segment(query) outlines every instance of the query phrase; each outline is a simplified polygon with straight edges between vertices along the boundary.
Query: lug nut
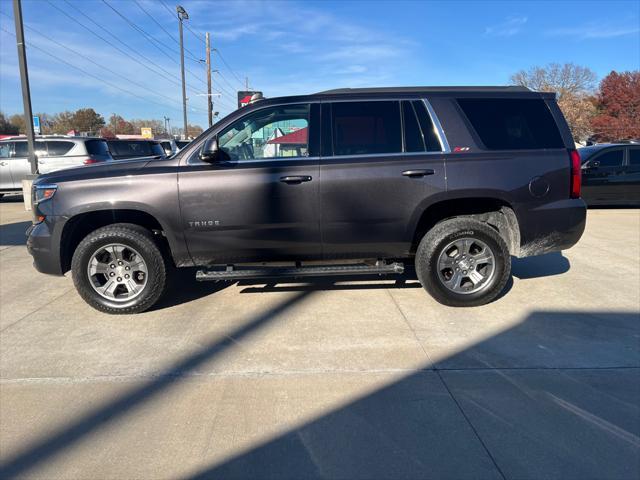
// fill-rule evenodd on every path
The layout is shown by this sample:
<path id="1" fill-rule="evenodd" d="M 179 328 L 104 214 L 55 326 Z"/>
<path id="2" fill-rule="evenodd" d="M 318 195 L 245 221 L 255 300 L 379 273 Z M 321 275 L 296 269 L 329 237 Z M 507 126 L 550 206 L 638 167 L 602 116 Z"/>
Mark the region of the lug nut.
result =
<path id="1" fill-rule="evenodd" d="M 465 271 L 464 269 L 463 274 L 465 274 L 466 276 L 467 272 L 466 269 Z"/>
<path id="2" fill-rule="evenodd" d="M 120 278 L 119 276 L 117 279 L 118 282 L 121 282 L 122 280 L 121 276 Z"/>
<path id="3" fill-rule="evenodd" d="M 130 267 L 128 266 L 126 266 L 125 269 L 125 270 L 129 271 L 127 270 L 130 270 Z"/>
<path id="4" fill-rule="evenodd" d="M 122 261 L 118 261 L 118 265 L 121 265 L 119 266 L 123 265 L 123 262 Z"/>
<path id="5" fill-rule="evenodd" d="M 115 276 L 115 274 L 116 273 L 112 272 L 110 274 L 111 277 Z"/>
<path id="6" fill-rule="evenodd" d="M 111 264 L 110 267 L 110 268 L 114 269 L 112 268 L 115 268 L 115 264 Z"/>
<path id="7" fill-rule="evenodd" d="M 129 277 L 129 274 L 125 274 L 125 278 L 128 279 L 129 279 L 130 275 Z"/>

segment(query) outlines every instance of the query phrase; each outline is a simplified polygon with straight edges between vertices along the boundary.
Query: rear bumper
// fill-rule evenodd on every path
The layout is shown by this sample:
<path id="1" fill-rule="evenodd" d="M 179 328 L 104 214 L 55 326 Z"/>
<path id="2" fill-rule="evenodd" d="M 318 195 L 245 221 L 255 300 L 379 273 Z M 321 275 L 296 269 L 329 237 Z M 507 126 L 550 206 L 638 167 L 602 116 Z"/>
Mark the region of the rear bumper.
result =
<path id="1" fill-rule="evenodd" d="M 60 251 L 58 237 L 55 233 L 55 223 L 52 223 L 49 218 L 43 222 L 29 227 L 27 231 L 27 247 L 28 251 L 33 257 L 33 265 L 39 272 L 59 276 L 63 275 L 61 266 Z"/>
<path id="2" fill-rule="evenodd" d="M 522 213 L 520 217 L 521 243 L 519 257 L 527 257 L 570 248 L 578 242 L 584 231 L 586 223 L 586 203 L 581 199 L 568 199 L 546 204 Z M 527 219 L 521 222 L 521 218 Z"/>

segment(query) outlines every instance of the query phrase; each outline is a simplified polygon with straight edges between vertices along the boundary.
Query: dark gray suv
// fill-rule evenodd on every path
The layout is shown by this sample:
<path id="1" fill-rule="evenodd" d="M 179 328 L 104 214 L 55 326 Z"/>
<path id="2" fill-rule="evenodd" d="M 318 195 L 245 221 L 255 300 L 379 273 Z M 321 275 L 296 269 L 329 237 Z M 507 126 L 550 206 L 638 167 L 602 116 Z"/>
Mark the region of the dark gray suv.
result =
<path id="1" fill-rule="evenodd" d="M 34 184 L 34 224 L 29 230 L 27 243 L 38 271 L 60 275 L 70 270 L 79 293 L 93 307 L 109 313 L 140 312 L 152 306 L 163 293 L 171 267 L 198 267 L 197 280 L 233 280 L 250 278 L 402 273 L 405 263 L 413 263 L 422 286 L 439 302 L 457 307 L 487 304 L 501 293 L 510 275 L 511 256 L 528 256 L 572 247 L 584 232 L 586 208 L 580 197 L 580 161 L 568 128 L 552 94 L 535 92 L 519 87 L 414 87 L 334 90 L 311 95 L 262 100 L 230 114 L 171 158 L 153 161 L 142 159 L 42 175 Z"/>

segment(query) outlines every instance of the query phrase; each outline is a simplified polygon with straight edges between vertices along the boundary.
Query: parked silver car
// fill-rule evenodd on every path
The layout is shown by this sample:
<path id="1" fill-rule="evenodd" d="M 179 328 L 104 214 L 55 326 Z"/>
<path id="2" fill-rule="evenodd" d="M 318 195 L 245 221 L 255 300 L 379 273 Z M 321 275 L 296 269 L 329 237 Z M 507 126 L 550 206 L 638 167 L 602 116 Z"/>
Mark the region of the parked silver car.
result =
<path id="1" fill-rule="evenodd" d="M 44 136 L 36 138 L 36 154 L 38 158 L 39 173 L 47 173 L 57 170 L 112 160 L 106 141 L 100 138 L 59 136 Z M 21 182 L 31 173 L 28 157 L 27 142 L 25 137 L 17 137 L 0 141 L 0 196 L 7 193 L 20 191 L 22 187 Z"/>

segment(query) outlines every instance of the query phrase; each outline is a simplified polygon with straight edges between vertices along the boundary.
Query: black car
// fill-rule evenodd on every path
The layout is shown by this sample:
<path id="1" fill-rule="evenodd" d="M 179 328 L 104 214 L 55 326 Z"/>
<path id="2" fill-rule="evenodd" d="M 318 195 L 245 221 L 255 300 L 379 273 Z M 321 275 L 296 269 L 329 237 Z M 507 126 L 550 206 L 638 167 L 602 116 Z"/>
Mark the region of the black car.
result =
<path id="1" fill-rule="evenodd" d="M 409 87 L 401 88 L 343 89 L 302 96 L 265 99 L 233 112 L 170 158 L 154 161 L 143 159 L 108 163 L 101 167 L 73 169 L 40 177 L 34 184 L 34 221 L 27 244 L 37 270 L 60 275 L 70 270 L 78 292 L 92 307 L 108 313 L 134 313 L 150 308 L 164 293 L 172 267 L 199 267 L 195 279 L 212 281 L 273 277 L 315 277 L 325 275 L 400 274 L 406 264 L 413 264 L 421 284 L 439 302 L 453 306 L 481 305 L 495 299 L 509 281 L 512 256 L 524 257 L 569 248 L 579 240 L 585 227 L 586 205 L 580 198 L 580 161 L 571 133 L 552 93 L 531 91 L 522 87 Z"/>
<path id="2" fill-rule="evenodd" d="M 120 160 L 125 159 L 147 157 L 156 159 L 163 158 L 166 156 L 165 152 L 160 142 L 151 140 L 126 139 L 126 140 L 118 139 L 120 140 L 108 140 L 107 143 L 112 156 L 114 160 Z"/>
<path id="3" fill-rule="evenodd" d="M 633 143 L 620 143 L 618 144 L 601 144 L 585 147 L 578 150 L 581 158 L 583 183 L 582 196 L 589 206 L 602 205 L 619 205 L 640 206 L 640 146 Z"/>

